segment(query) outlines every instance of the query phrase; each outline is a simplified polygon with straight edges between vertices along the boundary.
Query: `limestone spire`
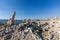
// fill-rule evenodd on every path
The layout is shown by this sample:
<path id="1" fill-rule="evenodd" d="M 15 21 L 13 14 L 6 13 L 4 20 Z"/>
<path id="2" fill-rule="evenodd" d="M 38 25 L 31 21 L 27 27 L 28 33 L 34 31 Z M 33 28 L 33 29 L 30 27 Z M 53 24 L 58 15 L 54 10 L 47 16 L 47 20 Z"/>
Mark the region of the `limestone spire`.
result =
<path id="1" fill-rule="evenodd" d="M 11 25 L 14 24 L 14 20 L 16 13 L 15 10 L 12 16 L 13 17 L 9 19 L 7 23 L 7 24 Z"/>
<path id="2" fill-rule="evenodd" d="M 16 14 L 15 10 L 12 17 L 13 21 L 14 19 Z"/>

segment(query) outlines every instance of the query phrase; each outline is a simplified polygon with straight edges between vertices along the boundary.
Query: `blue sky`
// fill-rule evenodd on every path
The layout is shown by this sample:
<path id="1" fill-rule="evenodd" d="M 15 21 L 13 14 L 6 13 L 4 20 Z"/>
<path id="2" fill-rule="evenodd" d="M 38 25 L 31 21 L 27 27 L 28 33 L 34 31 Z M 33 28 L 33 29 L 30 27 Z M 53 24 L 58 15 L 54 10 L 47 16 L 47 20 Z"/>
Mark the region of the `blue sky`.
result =
<path id="1" fill-rule="evenodd" d="M 33 19 L 38 19 L 45 18 L 56 17 L 54 16 L 60 17 L 60 0 L 0 0 L 0 19 L 9 19 L 13 13 L 13 11 L 16 11 L 16 19 L 30 19 L 28 18 Z"/>

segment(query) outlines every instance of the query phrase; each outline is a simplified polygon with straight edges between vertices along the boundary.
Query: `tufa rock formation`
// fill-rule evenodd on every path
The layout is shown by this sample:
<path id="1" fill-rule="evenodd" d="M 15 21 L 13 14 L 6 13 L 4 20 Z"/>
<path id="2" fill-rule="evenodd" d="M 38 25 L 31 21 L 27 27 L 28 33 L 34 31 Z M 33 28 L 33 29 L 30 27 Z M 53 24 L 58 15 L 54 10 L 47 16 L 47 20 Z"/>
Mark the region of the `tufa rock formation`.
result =
<path id="1" fill-rule="evenodd" d="M 16 12 L 14 10 L 14 13 L 12 17 L 12 18 L 9 19 L 7 23 L 9 25 L 13 25 L 14 23 L 14 17 L 15 19 Z"/>
<path id="2" fill-rule="evenodd" d="M 22 20 L 24 21 L 20 24 L 16 25 L 14 25 L 14 19 L 16 14 L 15 10 L 14 13 L 12 17 L 12 18 L 9 19 L 6 26 L 5 25 L 1 25 L 0 28 L 0 40 L 60 40 L 60 18 L 55 17 L 55 18 L 48 19 L 44 20 L 30 20 L 32 19 L 26 20 Z"/>

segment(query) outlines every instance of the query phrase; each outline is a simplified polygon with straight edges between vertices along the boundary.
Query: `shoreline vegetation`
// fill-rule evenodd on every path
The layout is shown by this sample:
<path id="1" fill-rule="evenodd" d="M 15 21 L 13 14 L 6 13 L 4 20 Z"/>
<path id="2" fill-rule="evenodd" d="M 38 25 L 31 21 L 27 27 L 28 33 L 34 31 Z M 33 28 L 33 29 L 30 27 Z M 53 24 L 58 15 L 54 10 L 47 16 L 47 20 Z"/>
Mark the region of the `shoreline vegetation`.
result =
<path id="1" fill-rule="evenodd" d="M 17 25 L 13 23 L 16 21 L 14 21 L 16 13 L 14 10 L 14 13 L 12 17 L 8 20 L 7 21 L 6 23 L 2 24 L 0 24 L 0 40 L 60 40 L 60 18 L 57 18 L 57 17 L 45 20 L 30 20 L 32 19 L 26 20 L 27 19 L 22 20 L 22 22 L 17 24 Z"/>

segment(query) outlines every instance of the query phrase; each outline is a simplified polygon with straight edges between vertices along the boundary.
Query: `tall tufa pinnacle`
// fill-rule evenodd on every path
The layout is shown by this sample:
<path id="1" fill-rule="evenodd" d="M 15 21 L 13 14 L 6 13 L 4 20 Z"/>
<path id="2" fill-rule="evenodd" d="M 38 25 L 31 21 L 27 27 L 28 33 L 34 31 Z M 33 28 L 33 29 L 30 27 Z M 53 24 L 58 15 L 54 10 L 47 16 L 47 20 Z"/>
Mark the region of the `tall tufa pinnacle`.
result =
<path id="1" fill-rule="evenodd" d="M 15 10 L 12 17 L 12 18 L 9 19 L 7 23 L 7 24 L 12 25 L 14 24 L 14 19 L 16 14 Z"/>
<path id="2" fill-rule="evenodd" d="M 14 19 L 16 14 L 15 10 L 14 13 L 12 17 L 13 21 Z"/>

